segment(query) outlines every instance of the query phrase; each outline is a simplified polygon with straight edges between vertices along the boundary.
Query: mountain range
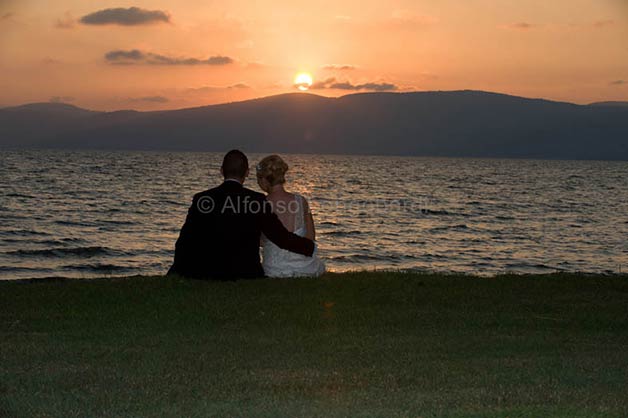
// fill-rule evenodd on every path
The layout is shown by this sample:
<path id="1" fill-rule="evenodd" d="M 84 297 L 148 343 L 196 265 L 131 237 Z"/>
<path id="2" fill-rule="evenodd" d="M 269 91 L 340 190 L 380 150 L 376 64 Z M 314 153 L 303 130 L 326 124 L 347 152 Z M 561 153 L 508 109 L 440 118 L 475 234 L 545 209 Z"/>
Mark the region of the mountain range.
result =
<path id="1" fill-rule="evenodd" d="M 143 112 L 129 110 L 109 112 L 92 111 L 61 103 L 37 103 L 0 109 L 0 149 L 31 148 L 215 151 L 239 148 L 249 152 L 404 155 L 429 156 L 563 159 L 628 160 L 628 102 L 606 102 L 581 105 L 478 91 L 436 91 L 405 93 L 360 93 L 331 98 L 305 93 L 286 94 L 239 102 L 175 110 Z"/>

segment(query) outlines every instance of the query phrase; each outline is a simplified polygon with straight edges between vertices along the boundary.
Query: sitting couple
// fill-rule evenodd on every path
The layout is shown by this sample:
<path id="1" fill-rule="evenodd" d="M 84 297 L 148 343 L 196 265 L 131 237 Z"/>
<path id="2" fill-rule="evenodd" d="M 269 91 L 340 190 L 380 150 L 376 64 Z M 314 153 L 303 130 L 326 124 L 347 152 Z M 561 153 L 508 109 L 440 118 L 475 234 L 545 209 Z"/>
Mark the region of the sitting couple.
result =
<path id="1" fill-rule="evenodd" d="M 237 150 L 232 150 L 225 155 L 221 169 L 224 181 L 221 185 L 195 195 L 175 246 L 174 262 L 168 273 L 187 277 L 226 280 L 242 278 L 320 276 L 325 270 L 325 266 L 316 253 L 314 223 L 306 199 L 299 195 L 290 193 L 284 189 L 285 175 L 289 167 L 279 156 L 273 155 L 265 158 L 256 166 L 259 187 L 266 192 L 267 197 L 242 186 L 249 173 L 249 164 L 245 154 Z M 259 245 L 263 245 L 263 262 L 260 263 Z"/>

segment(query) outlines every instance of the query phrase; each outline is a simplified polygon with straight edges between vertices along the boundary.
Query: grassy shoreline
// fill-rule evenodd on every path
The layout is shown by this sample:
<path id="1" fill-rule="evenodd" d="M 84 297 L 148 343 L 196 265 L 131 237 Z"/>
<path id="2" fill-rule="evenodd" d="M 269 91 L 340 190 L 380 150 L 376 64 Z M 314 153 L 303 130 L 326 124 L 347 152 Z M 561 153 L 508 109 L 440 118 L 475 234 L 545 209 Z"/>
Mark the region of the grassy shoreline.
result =
<path id="1" fill-rule="evenodd" d="M 625 416 L 628 412 L 628 275 L 607 276 L 567 274 L 518 276 L 506 275 L 488 278 L 454 275 L 378 272 L 328 274 L 321 279 L 240 281 L 223 283 L 156 277 L 0 282 L 0 416 L 118 416 L 244 416 L 267 417 L 290 416 L 456 417 L 523 416 L 606 417 Z"/>

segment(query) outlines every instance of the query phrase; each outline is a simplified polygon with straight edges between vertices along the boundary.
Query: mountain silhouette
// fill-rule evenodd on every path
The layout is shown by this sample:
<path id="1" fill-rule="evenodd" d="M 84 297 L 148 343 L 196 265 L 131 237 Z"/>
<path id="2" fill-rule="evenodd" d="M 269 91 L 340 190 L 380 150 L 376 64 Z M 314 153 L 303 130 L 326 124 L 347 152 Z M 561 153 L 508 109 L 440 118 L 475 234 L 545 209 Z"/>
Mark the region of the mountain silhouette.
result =
<path id="1" fill-rule="evenodd" d="M 269 152 L 479 157 L 628 160 L 628 106 L 604 103 L 580 105 L 477 91 L 441 91 L 405 93 L 361 93 L 332 98 L 302 93 L 286 94 L 239 102 L 176 110 L 144 112 L 133 111 L 95 112 L 65 104 L 43 103 L 0 109 L 0 148 L 33 148 L 216 151 L 239 148 L 249 152 Z"/>
<path id="2" fill-rule="evenodd" d="M 624 101 L 606 101 L 604 102 L 597 102 L 589 104 L 589 106 L 595 106 L 614 107 L 628 107 L 628 102 Z"/>

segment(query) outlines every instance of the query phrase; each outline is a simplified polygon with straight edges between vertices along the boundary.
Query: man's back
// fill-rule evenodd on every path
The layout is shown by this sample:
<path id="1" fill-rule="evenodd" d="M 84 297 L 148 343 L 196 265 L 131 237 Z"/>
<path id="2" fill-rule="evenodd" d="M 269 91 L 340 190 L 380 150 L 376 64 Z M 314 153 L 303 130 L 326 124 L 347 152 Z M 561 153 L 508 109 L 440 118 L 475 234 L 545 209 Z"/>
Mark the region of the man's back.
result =
<path id="1" fill-rule="evenodd" d="M 246 278 L 263 277 L 264 273 L 260 261 L 259 252 L 260 238 L 262 232 L 277 245 L 287 250 L 311 256 L 314 246 L 313 242 L 293 234 L 285 229 L 262 194 L 245 188 L 237 181 L 227 180 L 220 186 L 195 195 L 175 248 L 175 260 L 170 272 L 189 277 L 225 280 L 237 278 Z"/>

